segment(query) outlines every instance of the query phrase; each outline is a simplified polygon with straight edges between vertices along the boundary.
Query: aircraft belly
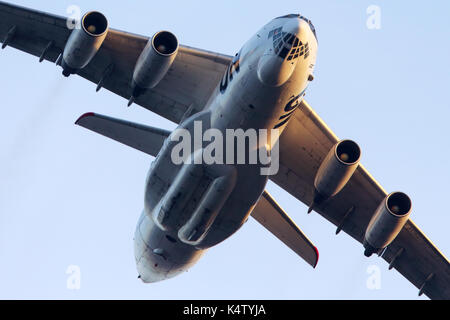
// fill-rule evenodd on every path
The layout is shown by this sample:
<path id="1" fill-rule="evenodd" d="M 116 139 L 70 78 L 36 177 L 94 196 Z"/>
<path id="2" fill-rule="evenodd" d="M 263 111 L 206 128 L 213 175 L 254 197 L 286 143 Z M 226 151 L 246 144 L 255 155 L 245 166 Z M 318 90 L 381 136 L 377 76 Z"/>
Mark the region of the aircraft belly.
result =
<path id="1" fill-rule="evenodd" d="M 212 127 L 219 128 L 235 129 L 240 128 L 246 130 L 250 128 L 255 129 L 273 129 L 279 121 L 281 116 L 286 114 L 287 104 L 301 92 L 304 84 L 299 85 L 295 78 L 288 80 L 285 85 L 278 87 L 270 87 L 263 84 L 258 78 L 256 71 L 250 69 L 245 73 L 240 73 L 235 78 L 224 93 L 218 92 L 214 100 L 211 100 L 209 107 L 212 111 Z M 282 132 L 285 126 L 277 128 Z"/>
<path id="2" fill-rule="evenodd" d="M 214 246 L 228 238 L 238 230 L 247 220 L 252 210 L 265 188 L 268 178 L 267 176 L 260 175 L 260 167 L 248 165 L 237 166 L 237 179 L 235 187 L 233 191 L 227 199 L 221 210 L 218 214 L 214 222 L 211 226 L 207 234 L 201 243 L 196 247 L 204 249 Z"/>
<path id="3" fill-rule="evenodd" d="M 208 233 L 211 227 L 215 221 L 236 185 L 236 177 L 237 175 L 235 166 L 225 165 L 212 165 L 203 167 L 205 175 L 211 179 L 211 182 L 192 213 L 189 219 L 178 231 L 178 237 L 185 243 L 196 246 L 200 244 Z"/>

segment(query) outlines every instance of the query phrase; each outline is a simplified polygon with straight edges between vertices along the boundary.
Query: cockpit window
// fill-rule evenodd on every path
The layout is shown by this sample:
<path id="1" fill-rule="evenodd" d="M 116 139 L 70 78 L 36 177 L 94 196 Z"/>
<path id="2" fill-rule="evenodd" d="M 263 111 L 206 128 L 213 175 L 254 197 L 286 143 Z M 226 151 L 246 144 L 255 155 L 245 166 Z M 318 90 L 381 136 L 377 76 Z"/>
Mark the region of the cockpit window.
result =
<path id="1" fill-rule="evenodd" d="M 276 34 L 278 39 L 278 34 L 282 34 L 281 33 L 282 28 L 280 27 L 275 29 L 274 29 L 269 32 L 268 37 L 269 38 L 271 38 L 275 36 Z"/>
<path id="2" fill-rule="evenodd" d="M 281 27 L 270 31 L 268 37 L 273 37 L 273 45 L 275 54 L 276 54 L 283 59 L 287 59 L 289 61 L 294 60 L 303 56 L 305 60 L 310 55 L 309 48 L 309 43 L 304 44 L 298 39 L 296 35 L 291 33 L 283 32 Z"/>

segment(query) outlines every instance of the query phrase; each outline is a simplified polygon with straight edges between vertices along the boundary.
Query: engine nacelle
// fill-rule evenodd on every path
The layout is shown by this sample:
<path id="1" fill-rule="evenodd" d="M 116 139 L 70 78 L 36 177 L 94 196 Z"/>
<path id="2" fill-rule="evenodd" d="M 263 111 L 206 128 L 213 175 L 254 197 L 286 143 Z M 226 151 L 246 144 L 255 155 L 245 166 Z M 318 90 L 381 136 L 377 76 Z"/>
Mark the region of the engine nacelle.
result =
<path id="1" fill-rule="evenodd" d="M 395 239 L 409 218 L 412 206 L 410 198 L 405 194 L 401 192 L 395 192 L 388 195 L 380 204 L 367 227 L 363 244 L 365 248 L 364 254 L 369 257 L 375 252 L 379 252 L 390 244 Z"/>
<path id="2" fill-rule="evenodd" d="M 147 89 L 154 88 L 165 76 L 172 64 L 178 52 L 178 48 L 179 46 L 177 38 L 171 32 L 165 31 L 160 31 L 153 36 L 148 42 L 137 61 L 133 75 L 133 81 L 132 85 L 133 91 L 132 98 L 136 98 Z"/>
<path id="3" fill-rule="evenodd" d="M 109 29 L 106 17 L 100 12 L 93 11 L 87 13 L 82 17 L 80 27 L 73 30 L 65 46 L 62 58 L 61 65 L 63 69 L 63 75 L 68 76 L 77 72 L 77 70 L 83 69 L 93 58 L 100 48 L 107 35 Z"/>
<path id="4" fill-rule="evenodd" d="M 359 146 L 354 142 L 350 140 L 342 140 L 333 146 L 323 161 L 319 168 L 315 178 L 314 185 L 316 193 L 316 198 L 328 199 L 339 193 L 349 180 L 358 166 L 361 154 Z"/>

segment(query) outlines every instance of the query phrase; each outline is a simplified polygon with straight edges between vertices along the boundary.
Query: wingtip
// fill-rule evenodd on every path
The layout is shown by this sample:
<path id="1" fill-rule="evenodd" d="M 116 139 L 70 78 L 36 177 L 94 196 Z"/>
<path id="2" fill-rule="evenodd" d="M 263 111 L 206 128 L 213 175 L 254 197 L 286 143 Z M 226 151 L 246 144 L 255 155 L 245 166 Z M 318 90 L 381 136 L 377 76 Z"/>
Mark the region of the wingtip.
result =
<path id="1" fill-rule="evenodd" d="M 316 268 L 317 265 L 319 260 L 319 252 L 317 248 L 317 247 L 314 246 L 314 251 L 315 249 L 316 255 L 317 257 L 314 266 L 313 264 L 313 268 Z"/>
<path id="2" fill-rule="evenodd" d="M 76 120 L 75 124 L 78 125 L 79 125 L 80 121 L 85 118 L 87 118 L 85 117 L 95 116 L 95 113 L 91 112 L 87 112 L 89 113 L 86 113 L 82 115 Z"/>
<path id="3" fill-rule="evenodd" d="M 128 102 L 127 107 L 129 107 L 134 103 L 135 99 L 135 97 L 133 96 L 131 96 Z"/>

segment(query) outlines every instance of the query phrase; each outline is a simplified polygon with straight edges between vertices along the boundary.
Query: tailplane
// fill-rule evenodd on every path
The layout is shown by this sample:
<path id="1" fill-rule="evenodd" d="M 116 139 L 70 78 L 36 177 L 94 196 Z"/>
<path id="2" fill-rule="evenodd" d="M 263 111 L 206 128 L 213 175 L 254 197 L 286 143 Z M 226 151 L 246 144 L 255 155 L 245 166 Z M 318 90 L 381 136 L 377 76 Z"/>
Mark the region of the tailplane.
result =
<path id="1" fill-rule="evenodd" d="M 313 267 L 315 268 L 318 262 L 319 257 L 319 253 L 317 249 L 313 244 L 303 233 L 290 217 L 283 210 L 267 191 L 263 193 L 251 214 L 257 221 L 286 245 Z"/>
<path id="2" fill-rule="evenodd" d="M 169 131 L 162 129 L 143 125 L 94 113 L 85 113 L 74 123 L 78 125 L 107 137 L 122 143 L 128 146 L 153 156 L 157 155 L 163 144 L 165 139 L 170 135 Z"/>

